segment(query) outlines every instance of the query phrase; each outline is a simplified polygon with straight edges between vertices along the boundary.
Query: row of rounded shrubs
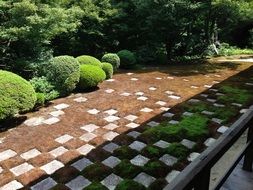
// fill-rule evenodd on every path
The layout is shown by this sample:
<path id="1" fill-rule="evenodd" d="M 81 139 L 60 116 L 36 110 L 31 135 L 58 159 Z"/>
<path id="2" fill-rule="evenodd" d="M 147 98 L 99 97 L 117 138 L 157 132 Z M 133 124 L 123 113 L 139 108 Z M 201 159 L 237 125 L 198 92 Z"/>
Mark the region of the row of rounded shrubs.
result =
<path id="1" fill-rule="evenodd" d="M 44 105 L 45 102 L 52 100 L 60 96 L 65 96 L 69 94 L 75 89 L 82 90 L 93 88 L 103 81 L 112 77 L 114 71 L 120 67 L 120 65 L 124 68 L 130 67 L 137 62 L 133 53 L 127 50 L 123 50 L 116 54 L 110 53 L 103 56 L 101 61 L 91 56 L 85 55 L 75 58 L 71 56 L 58 56 L 41 65 L 40 74 L 29 81 L 29 82 L 16 74 L 6 71 L 0 70 L 0 121 L 12 117 L 16 114 L 29 111 L 36 106 Z"/>

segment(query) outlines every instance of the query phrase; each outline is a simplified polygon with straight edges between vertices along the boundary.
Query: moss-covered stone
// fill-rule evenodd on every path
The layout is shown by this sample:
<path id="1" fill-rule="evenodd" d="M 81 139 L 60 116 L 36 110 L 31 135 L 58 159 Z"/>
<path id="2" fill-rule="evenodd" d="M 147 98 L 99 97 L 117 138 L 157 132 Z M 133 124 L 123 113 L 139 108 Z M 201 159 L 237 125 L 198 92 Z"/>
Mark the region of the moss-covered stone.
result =
<path id="1" fill-rule="evenodd" d="M 147 146 L 141 151 L 141 154 L 147 157 L 152 158 L 157 158 L 161 155 L 162 151 L 158 148 L 154 146 L 149 146 L 151 145 Z"/>
<path id="2" fill-rule="evenodd" d="M 146 188 L 142 185 L 132 180 L 124 180 L 120 183 L 119 183 L 115 190 L 146 190 Z"/>
<path id="3" fill-rule="evenodd" d="M 164 177 L 168 174 L 170 168 L 163 163 L 159 161 L 153 160 L 152 160 L 148 162 L 143 168 L 144 171 L 148 174 L 157 178 Z"/>
<path id="4" fill-rule="evenodd" d="M 114 173 L 115 173 L 123 178 L 134 178 L 137 174 L 141 172 L 141 168 L 136 166 L 132 165 L 129 160 L 122 160 L 120 164 L 117 165 L 114 169 Z"/>

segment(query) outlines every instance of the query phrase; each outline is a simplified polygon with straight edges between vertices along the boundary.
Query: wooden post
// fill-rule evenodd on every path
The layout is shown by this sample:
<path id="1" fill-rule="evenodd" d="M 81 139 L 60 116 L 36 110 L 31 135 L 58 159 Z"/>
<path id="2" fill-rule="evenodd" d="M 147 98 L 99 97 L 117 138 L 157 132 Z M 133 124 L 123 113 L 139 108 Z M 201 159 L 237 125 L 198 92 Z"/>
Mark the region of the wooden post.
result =
<path id="1" fill-rule="evenodd" d="M 194 186 L 194 190 L 209 190 L 210 181 L 210 177 L 211 169 L 209 168 L 205 168 L 196 178 L 195 184 Z"/>
<path id="2" fill-rule="evenodd" d="M 252 172 L 253 158 L 253 119 L 248 123 L 249 127 L 247 141 L 247 142 L 251 142 L 250 146 L 249 147 L 245 153 L 243 166 L 243 170 L 247 171 Z"/>

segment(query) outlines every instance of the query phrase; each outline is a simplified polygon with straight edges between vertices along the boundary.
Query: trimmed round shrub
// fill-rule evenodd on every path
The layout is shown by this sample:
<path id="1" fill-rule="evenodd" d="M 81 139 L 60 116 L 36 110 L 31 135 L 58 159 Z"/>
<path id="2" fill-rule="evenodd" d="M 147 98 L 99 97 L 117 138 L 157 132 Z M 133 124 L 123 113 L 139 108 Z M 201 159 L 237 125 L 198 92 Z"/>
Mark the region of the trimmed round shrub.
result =
<path id="1" fill-rule="evenodd" d="M 106 79 L 108 79 L 112 78 L 113 74 L 113 68 L 112 64 L 106 62 L 102 62 L 102 68 L 106 75 Z"/>
<path id="2" fill-rule="evenodd" d="M 80 56 L 76 58 L 77 60 L 80 64 L 81 65 L 85 64 L 92 65 L 100 67 L 102 67 L 102 65 L 100 61 L 96 58 L 88 55 L 84 55 Z"/>
<path id="3" fill-rule="evenodd" d="M 61 96 L 67 95 L 73 91 L 76 87 L 79 81 L 80 75 L 80 66 L 78 62 L 74 57 L 70 56 L 59 56 L 51 59 L 47 65 L 46 63 L 44 70 L 44 74 L 52 85 L 56 88 L 54 89 L 59 92 Z"/>
<path id="4" fill-rule="evenodd" d="M 18 113 L 20 113 L 28 111 L 35 107 L 36 100 L 36 94 L 31 84 L 27 81 L 21 77 L 13 73 L 6 71 L 0 70 L 0 120 L 6 119 L 11 117 Z"/>
<path id="5" fill-rule="evenodd" d="M 118 55 L 113 53 L 107 53 L 109 54 L 105 54 L 102 58 L 102 62 L 106 62 L 112 64 L 112 65 L 114 69 L 115 70 L 119 68 L 120 64 L 120 59 Z"/>
<path id="6" fill-rule="evenodd" d="M 122 50 L 118 52 L 117 55 L 119 56 L 120 60 L 120 66 L 123 68 L 129 68 L 134 65 L 135 65 L 137 61 L 136 62 L 136 58 L 134 54 L 135 53 L 130 52 L 132 51 L 126 50 Z"/>
<path id="7" fill-rule="evenodd" d="M 80 75 L 79 88 L 83 90 L 95 87 L 100 83 L 106 79 L 106 75 L 104 71 L 99 67 L 91 65 L 81 65 L 80 68 Z"/>

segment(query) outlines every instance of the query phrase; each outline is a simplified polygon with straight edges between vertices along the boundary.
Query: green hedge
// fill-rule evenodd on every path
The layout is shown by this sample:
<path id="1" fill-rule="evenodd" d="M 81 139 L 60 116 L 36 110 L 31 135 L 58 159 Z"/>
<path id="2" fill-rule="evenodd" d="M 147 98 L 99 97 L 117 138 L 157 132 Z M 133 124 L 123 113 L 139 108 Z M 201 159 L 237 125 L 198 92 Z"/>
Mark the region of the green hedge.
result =
<path id="1" fill-rule="evenodd" d="M 80 66 L 80 76 L 79 87 L 82 91 L 83 90 L 95 87 L 100 83 L 106 79 L 106 75 L 104 71 L 99 67 L 91 65 L 85 65 L 85 64 Z"/>
<path id="2" fill-rule="evenodd" d="M 119 68 L 120 64 L 120 59 L 118 55 L 113 53 L 107 53 L 109 54 L 105 54 L 102 58 L 102 62 L 106 62 L 112 64 L 112 65 L 114 69 L 115 70 Z"/>
<path id="3" fill-rule="evenodd" d="M 0 70 L 0 120 L 3 120 L 7 118 L 13 117 L 15 114 L 25 112 L 30 110 L 35 106 L 36 100 L 36 94 L 31 84 L 27 81 L 21 77 L 13 73 L 6 71 Z"/>
<path id="4" fill-rule="evenodd" d="M 84 55 L 80 56 L 76 58 L 77 60 L 80 64 L 81 65 L 85 64 L 92 65 L 100 67 L 102 67 L 102 65 L 100 61 L 96 58 L 88 55 Z"/>
<path id="5" fill-rule="evenodd" d="M 102 62 L 102 68 L 106 75 L 106 79 L 108 79 L 112 78 L 113 74 L 113 67 L 110 63 L 104 62 Z"/>
<path id="6" fill-rule="evenodd" d="M 54 89 L 59 92 L 61 96 L 67 95 L 73 91 L 76 87 L 79 81 L 80 75 L 80 66 L 78 62 L 74 57 L 70 56 L 59 56 L 51 59 L 47 65 L 46 63 L 44 70 L 44 74 L 52 85 L 56 88 Z"/>
<path id="7" fill-rule="evenodd" d="M 120 66 L 123 68 L 130 68 L 136 64 L 137 60 L 136 61 L 136 56 L 131 51 L 127 50 L 122 50 L 118 52 L 117 55 L 119 56 L 120 60 Z"/>

